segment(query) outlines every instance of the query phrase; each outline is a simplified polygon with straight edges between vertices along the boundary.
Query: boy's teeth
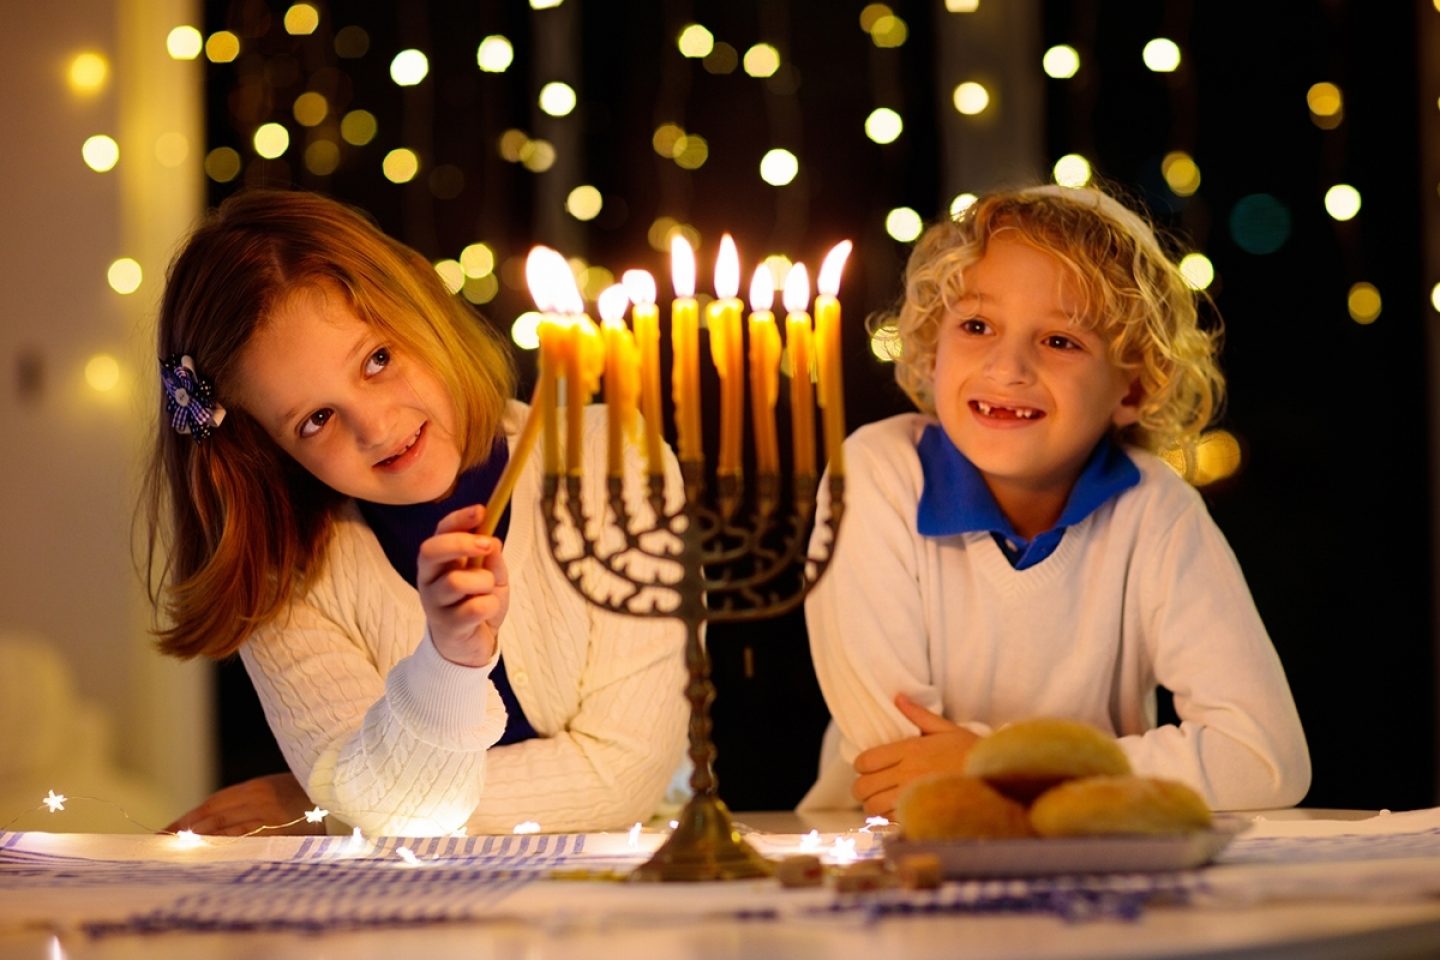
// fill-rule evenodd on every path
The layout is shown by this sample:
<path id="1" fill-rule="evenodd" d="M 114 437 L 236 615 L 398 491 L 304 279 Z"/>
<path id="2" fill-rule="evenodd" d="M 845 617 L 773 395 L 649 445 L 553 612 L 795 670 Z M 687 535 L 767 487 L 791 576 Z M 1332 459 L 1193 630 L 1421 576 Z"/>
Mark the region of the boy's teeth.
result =
<path id="1" fill-rule="evenodd" d="M 976 400 L 976 408 L 984 415 L 991 415 L 996 409 L 1008 411 L 1017 418 L 1024 419 L 1032 419 L 1036 416 L 1037 411 L 1031 408 L 1007 407 L 999 407 L 984 401 Z"/>

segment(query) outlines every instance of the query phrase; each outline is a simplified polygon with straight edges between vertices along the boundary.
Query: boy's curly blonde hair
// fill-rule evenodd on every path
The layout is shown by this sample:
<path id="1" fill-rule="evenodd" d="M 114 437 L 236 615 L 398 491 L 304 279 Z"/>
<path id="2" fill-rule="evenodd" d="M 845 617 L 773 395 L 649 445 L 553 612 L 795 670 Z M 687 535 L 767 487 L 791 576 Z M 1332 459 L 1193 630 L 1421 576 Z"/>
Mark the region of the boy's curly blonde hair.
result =
<path id="1" fill-rule="evenodd" d="M 1074 322 L 1105 337 L 1113 362 L 1138 378 L 1142 392 L 1138 422 L 1121 430 L 1118 439 L 1158 452 L 1178 447 L 1188 462 L 1197 436 L 1219 411 L 1225 383 L 1215 360 L 1221 334 L 1200 329 L 1196 295 L 1162 247 L 1152 227 L 1143 218 L 1101 189 L 1042 186 L 985 195 L 954 219 L 931 226 L 917 242 L 907 263 L 904 297 L 895 309 L 871 317 L 871 330 L 894 327 L 902 347 L 896 362 L 896 380 L 922 411 L 934 414 L 933 380 L 938 332 L 945 314 L 958 304 L 964 293 L 964 271 L 981 259 L 991 238 L 1001 232 L 1053 254 L 1070 274 L 1082 306 Z"/>

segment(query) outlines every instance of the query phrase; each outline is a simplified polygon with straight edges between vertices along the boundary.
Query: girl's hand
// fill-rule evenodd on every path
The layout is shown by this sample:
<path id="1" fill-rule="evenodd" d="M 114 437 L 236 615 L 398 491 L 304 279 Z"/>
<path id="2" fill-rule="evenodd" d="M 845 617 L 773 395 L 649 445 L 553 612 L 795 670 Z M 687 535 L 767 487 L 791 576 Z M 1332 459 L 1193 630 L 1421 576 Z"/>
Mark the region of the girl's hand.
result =
<path id="1" fill-rule="evenodd" d="M 292 773 L 285 773 L 259 777 L 223 788 L 166 827 L 162 832 L 173 833 L 187 829 L 199 834 L 228 836 L 325 834 L 324 821 L 312 822 L 304 816 L 311 802 Z"/>
<path id="2" fill-rule="evenodd" d="M 896 707 L 920 728 L 920 735 L 866 750 L 856 756 L 854 766 L 858 775 L 852 787 L 852 795 L 861 802 L 867 815 L 893 817 L 897 800 L 904 787 L 921 776 L 943 772 L 961 773 L 970 748 L 980 738 L 975 733 L 925 709 L 901 694 L 896 697 Z"/>
<path id="3" fill-rule="evenodd" d="M 508 572 L 499 540 L 474 533 L 485 514 L 485 507 L 478 505 L 455 511 L 441 520 L 434 535 L 423 542 L 418 555 L 417 576 L 418 590 L 435 648 L 446 659 L 463 666 L 482 666 L 492 658 L 497 647 L 498 630 L 509 608 Z"/>

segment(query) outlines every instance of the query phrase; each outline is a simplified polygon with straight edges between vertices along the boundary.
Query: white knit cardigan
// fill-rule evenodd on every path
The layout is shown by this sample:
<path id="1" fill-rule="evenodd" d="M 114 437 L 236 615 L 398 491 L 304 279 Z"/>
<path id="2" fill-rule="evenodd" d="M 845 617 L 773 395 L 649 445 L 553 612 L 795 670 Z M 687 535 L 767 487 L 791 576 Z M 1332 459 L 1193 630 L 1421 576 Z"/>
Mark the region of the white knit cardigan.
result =
<path id="1" fill-rule="evenodd" d="M 622 827 L 652 815 L 680 761 L 686 726 L 682 629 L 678 621 L 615 615 L 583 600 L 548 553 L 540 502 L 543 469 L 538 453 L 527 462 L 513 495 L 504 553 L 510 574 L 511 605 L 498 637 L 511 685 L 539 738 L 491 749 L 505 727 L 505 710 L 484 667 L 463 667 L 441 658 L 430 641 L 417 592 L 396 573 L 352 502 L 337 522 L 319 576 L 305 595 L 247 639 L 239 651 L 287 762 L 315 804 L 370 835 L 435 835 L 464 827 L 475 833 L 508 833 L 521 821 L 535 821 L 547 832 Z M 585 411 L 583 501 L 592 519 L 604 511 L 606 425 L 602 407 Z M 648 514 L 643 456 L 626 444 L 627 500 L 643 521 Z M 529 408 L 513 402 L 504 419 L 512 450 Z M 677 466 L 667 450 L 667 496 L 672 507 L 682 496 Z M 633 572 L 645 577 L 657 564 L 633 557 Z M 587 575 L 592 585 L 605 579 L 592 568 Z"/>

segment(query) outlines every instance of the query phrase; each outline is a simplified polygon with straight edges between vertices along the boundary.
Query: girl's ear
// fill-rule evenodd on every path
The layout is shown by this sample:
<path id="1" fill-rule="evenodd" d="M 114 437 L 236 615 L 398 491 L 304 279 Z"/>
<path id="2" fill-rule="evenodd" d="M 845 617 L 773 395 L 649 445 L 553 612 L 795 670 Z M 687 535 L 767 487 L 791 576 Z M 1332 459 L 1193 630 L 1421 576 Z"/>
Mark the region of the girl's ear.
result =
<path id="1" fill-rule="evenodd" d="M 1112 424 L 1118 428 L 1123 428 L 1138 422 L 1139 416 L 1139 408 L 1144 396 L 1140 382 L 1138 378 L 1132 381 L 1126 394 L 1123 396 L 1112 414 Z"/>

